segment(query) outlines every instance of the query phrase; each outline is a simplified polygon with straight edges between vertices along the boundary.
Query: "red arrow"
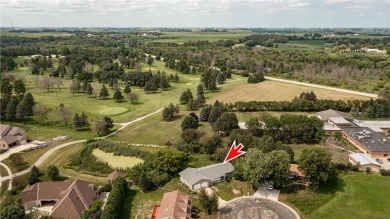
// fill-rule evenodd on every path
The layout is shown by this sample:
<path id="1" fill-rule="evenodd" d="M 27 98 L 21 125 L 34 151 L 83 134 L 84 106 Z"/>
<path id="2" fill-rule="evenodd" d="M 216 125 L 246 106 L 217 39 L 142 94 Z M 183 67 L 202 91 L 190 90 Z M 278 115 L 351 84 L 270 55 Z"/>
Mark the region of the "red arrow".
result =
<path id="1" fill-rule="evenodd" d="M 246 152 L 240 150 L 244 147 L 241 143 L 237 146 L 236 145 L 236 141 L 234 141 L 225 159 L 224 163 L 225 163 L 234 159 L 246 153 Z"/>

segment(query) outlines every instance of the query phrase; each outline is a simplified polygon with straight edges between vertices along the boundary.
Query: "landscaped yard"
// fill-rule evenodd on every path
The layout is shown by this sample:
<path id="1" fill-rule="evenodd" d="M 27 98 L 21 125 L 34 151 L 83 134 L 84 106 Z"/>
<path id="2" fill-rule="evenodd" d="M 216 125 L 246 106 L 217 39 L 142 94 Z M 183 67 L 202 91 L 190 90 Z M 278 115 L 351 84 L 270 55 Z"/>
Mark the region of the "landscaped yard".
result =
<path id="1" fill-rule="evenodd" d="M 292 187 L 282 190 L 279 200 L 292 206 L 297 210 L 303 218 L 314 219 L 331 219 L 335 218 L 342 219 L 360 218 L 381 219 L 385 219 L 389 218 L 390 212 L 390 201 L 389 197 L 390 185 L 390 177 L 385 177 L 378 174 L 367 174 L 364 172 L 350 172 L 340 175 L 340 180 L 334 187 L 330 186 L 314 190 L 303 187 L 296 189 Z"/>
<path id="2" fill-rule="evenodd" d="M 130 168 L 138 164 L 143 163 L 143 160 L 136 157 L 120 156 L 114 156 L 114 153 L 108 153 L 103 151 L 99 149 L 94 149 L 92 153 L 95 157 L 96 156 L 99 161 L 106 162 L 112 167 L 115 168 Z"/>
<path id="3" fill-rule="evenodd" d="M 255 191 L 254 191 L 249 183 L 245 181 L 241 181 L 233 179 L 229 182 L 224 182 L 216 184 L 213 188 L 216 192 L 219 197 L 226 201 L 230 200 L 237 197 L 244 196 L 249 196 L 253 195 Z"/>

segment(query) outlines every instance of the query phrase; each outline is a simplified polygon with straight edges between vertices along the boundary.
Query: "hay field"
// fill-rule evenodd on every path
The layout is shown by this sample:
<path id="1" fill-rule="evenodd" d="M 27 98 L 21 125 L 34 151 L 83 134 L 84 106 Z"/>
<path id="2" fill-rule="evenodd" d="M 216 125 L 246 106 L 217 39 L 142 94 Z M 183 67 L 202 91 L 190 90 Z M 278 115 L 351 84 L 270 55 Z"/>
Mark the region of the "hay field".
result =
<path id="1" fill-rule="evenodd" d="M 129 167 L 130 168 L 140 163 L 143 163 L 143 160 L 135 157 L 119 156 L 114 156 L 114 154 L 112 153 L 107 153 L 99 149 L 94 149 L 92 153 L 93 153 L 93 155 L 97 157 L 97 159 L 103 162 L 107 162 L 111 167 L 116 168 L 125 168 Z"/>
<path id="2" fill-rule="evenodd" d="M 295 97 L 300 95 L 300 93 L 313 91 L 316 95 L 318 99 L 346 100 L 354 100 L 359 99 L 368 100 L 371 98 L 362 96 L 334 91 L 317 88 L 303 86 L 267 80 L 263 82 L 256 84 L 243 84 L 236 87 L 230 90 L 220 94 L 211 98 L 206 102 L 213 103 L 217 100 L 221 101 L 225 103 L 233 103 L 239 101 L 290 101 Z"/>

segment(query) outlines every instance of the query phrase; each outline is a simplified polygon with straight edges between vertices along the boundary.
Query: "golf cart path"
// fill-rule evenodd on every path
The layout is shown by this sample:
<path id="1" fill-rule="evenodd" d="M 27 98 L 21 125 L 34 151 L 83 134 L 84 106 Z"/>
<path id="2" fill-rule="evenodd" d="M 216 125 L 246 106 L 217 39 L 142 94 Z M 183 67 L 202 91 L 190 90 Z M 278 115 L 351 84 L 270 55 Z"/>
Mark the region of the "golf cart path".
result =
<path id="1" fill-rule="evenodd" d="M 82 143 L 87 141 L 87 139 L 83 139 L 85 140 L 79 140 L 65 143 L 52 148 L 44 154 L 32 165 L 39 166 L 51 155 L 58 150 L 71 145 Z M 114 123 L 122 126 L 117 130 L 105 136 L 96 138 L 94 139 L 105 139 L 112 136 L 116 134 L 131 124 L 142 120 L 146 118 L 156 114 L 162 111 L 163 108 L 160 109 L 147 115 L 140 117 L 128 122 L 124 123 Z M 5 167 L 7 169 L 8 175 L 9 176 L 1 177 L 0 182 L 0 188 L 3 181 L 10 179 L 8 190 L 12 190 L 12 179 L 13 177 L 23 175 L 29 172 L 31 168 L 31 166 L 28 168 L 22 171 L 12 174 L 11 170 L 8 167 L 8 166 L 0 162 L 0 165 Z"/>

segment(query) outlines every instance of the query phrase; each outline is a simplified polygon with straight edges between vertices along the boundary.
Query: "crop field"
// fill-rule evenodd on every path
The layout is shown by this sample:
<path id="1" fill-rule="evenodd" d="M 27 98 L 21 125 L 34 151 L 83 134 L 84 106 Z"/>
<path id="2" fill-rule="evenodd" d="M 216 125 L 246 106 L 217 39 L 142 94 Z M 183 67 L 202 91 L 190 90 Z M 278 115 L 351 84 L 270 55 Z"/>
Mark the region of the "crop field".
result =
<path id="1" fill-rule="evenodd" d="M 92 153 L 99 161 L 106 162 L 112 167 L 115 168 L 130 168 L 138 164 L 143 163 L 143 160 L 136 157 L 118 156 L 114 156 L 114 153 L 107 153 L 99 149 L 94 149 Z"/>
<path id="2" fill-rule="evenodd" d="M 291 101 L 294 97 L 298 96 L 303 92 L 308 92 L 313 91 L 316 95 L 318 99 L 346 100 L 355 100 L 359 99 L 368 100 L 369 98 L 367 97 L 328 90 L 318 88 L 308 87 L 303 86 L 272 81 L 267 80 L 258 84 L 245 84 L 235 87 L 235 88 L 209 99 L 207 102 L 212 103 L 217 100 L 227 103 L 233 103 L 239 101 Z"/>
<path id="3" fill-rule="evenodd" d="M 221 40 L 229 40 L 236 39 L 251 35 L 252 34 L 254 34 L 250 32 L 238 31 L 231 31 L 227 32 L 164 32 L 162 36 L 172 37 L 174 39 L 162 39 L 152 40 L 155 42 L 174 43 L 183 44 L 184 42 L 191 41 L 207 40 L 211 42 L 213 42 Z"/>

